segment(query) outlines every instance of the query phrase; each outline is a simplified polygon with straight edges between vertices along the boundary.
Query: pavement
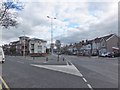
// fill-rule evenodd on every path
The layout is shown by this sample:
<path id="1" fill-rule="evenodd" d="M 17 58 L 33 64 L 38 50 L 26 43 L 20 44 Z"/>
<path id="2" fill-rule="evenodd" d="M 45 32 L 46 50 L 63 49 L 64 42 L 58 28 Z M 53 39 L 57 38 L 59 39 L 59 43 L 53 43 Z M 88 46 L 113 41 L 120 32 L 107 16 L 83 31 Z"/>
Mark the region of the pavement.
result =
<path id="1" fill-rule="evenodd" d="M 64 55 L 60 56 L 59 61 L 56 55 L 51 55 L 53 56 L 43 57 L 37 57 L 33 58 L 28 56 L 29 57 L 17 56 L 6 56 L 6 61 L 2 66 L 2 77 L 5 81 L 9 88 L 87 88 L 88 90 L 92 90 L 96 88 L 117 88 L 118 86 L 118 59 L 116 58 L 106 58 L 88 57 L 84 57 L 70 56 Z M 47 57 L 48 59 L 48 60 L 46 59 Z M 64 61 L 63 59 L 64 57 Z"/>
<path id="2" fill-rule="evenodd" d="M 21 60 L 25 60 L 23 59 L 27 60 L 27 64 L 28 62 L 32 63 L 36 63 L 37 65 L 37 63 L 45 65 L 67 65 L 66 60 L 64 60 L 64 57 L 60 56 L 59 55 L 59 60 L 57 55 L 50 55 L 46 57 L 32 57 L 28 56 L 24 57 L 22 56 L 18 56 L 16 57 L 20 59 Z M 15 57 L 15 56 L 14 55 L 14 57 Z"/>

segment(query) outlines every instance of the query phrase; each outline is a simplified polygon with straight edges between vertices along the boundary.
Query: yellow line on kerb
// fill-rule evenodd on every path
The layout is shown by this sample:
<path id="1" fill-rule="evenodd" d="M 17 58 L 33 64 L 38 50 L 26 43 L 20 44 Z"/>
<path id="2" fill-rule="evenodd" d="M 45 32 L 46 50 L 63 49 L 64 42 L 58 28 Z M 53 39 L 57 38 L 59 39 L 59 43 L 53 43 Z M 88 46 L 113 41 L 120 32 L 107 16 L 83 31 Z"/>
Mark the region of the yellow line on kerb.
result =
<path id="1" fill-rule="evenodd" d="M 2 85 L 0 83 L 0 90 L 2 90 Z"/>
<path id="2" fill-rule="evenodd" d="M 0 75 L 0 78 L 2 82 L 7 90 L 10 90 L 8 86 L 2 77 Z M 1 85 L 1 87 L 2 87 L 2 86 Z"/>

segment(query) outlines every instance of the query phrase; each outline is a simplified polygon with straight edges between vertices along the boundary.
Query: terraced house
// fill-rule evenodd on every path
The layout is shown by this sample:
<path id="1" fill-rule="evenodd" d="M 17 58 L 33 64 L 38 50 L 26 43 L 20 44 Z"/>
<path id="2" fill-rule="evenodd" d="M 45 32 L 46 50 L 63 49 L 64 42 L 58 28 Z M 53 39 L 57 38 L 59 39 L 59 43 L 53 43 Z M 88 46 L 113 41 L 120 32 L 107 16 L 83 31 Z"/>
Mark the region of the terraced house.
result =
<path id="1" fill-rule="evenodd" d="M 118 36 L 114 34 L 112 34 L 108 35 L 103 37 L 102 36 L 100 40 L 99 53 L 100 54 L 108 52 L 113 53 L 111 52 L 115 53 L 118 53 L 119 49 L 119 42 L 118 41 L 119 37 Z"/>
<path id="2" fill-rule="evenodd" d="M 119 51 L 119 44 L 118 39 L 119 41 L 120 37 L 114 34 L 110 34 L 102 37 L 98 37 L 92 40 L 87 40 L 85 41 L 81 40 L 83 41 L 75 44 L 72 44 L 72 47 L 71 44 L 68 46 L 67 51 L 71 50 L 71 54 L 72 52 L 74 55 L 74 51 L 73 53 L 75 46 L 76 48 L 76 50 L 77 54 L 75 55 L 101 55 L 101 54 L 109 52 L 110 53 L 118 53 Z M 80 47 L 77 47 L 78 46 Z"/>

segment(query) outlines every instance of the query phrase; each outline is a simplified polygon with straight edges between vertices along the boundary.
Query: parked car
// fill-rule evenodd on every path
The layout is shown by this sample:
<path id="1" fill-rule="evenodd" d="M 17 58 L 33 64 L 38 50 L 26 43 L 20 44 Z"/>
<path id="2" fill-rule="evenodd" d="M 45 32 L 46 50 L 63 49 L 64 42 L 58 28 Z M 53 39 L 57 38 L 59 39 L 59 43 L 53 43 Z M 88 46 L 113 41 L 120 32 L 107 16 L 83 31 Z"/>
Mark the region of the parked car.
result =
<path id="1" fill-rule="evenodd" d="M 0 47 L 0 62 L 4 63 L 5 61 L 5 57 L 2 47 Z"/>
<path id="2" fill-rule="evenodd" d="M 108 52 L 104 53 L 103 53 L 99 56 L 104 57 L 113 57 L 112 53 Z"/>
<path id="3" fill-rule="evenodd" d="M 68 55 L 73 55 L 73 53 L 69 51 L 68 53 L 67 51 Z"/>
<path id="4" fill-rule="evenodd" d="M 73 55 L 77 55 L 77 52 L 73 52 Z"/>
<path id="5" fill-rule="evenodd" d="M 98 56 L 102 57 L 105 57 L 105 54 L 103 53 Z"/>
<path id="6" fill-rule="evenodd" d="M 114 57 L 112 53 L 108 52 L 106 56 L 107 57 Z"/>
<path id="7" fill-rule="evenodd" d="M 120 53 L 114 53 L 114 57 L 120 57 Z"/>

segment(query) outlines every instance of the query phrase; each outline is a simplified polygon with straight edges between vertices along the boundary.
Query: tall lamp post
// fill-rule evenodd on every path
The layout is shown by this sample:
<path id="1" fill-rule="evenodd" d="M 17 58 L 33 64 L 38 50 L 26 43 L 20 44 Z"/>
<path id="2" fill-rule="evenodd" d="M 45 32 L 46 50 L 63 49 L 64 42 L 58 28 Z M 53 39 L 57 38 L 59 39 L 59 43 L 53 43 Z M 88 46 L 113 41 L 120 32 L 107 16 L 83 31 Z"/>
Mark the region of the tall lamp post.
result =
<path id="1" fill-rule="evenodd" d="M 47 18 L 51 19 L 51 46 L 50 44 L 51 52 L 52 56 L 53 54 L 53 50 L 54 46 L 53 39 L 53 19 L 57 19 L 56 18 L 48 16 L 47 17 Z"/>

